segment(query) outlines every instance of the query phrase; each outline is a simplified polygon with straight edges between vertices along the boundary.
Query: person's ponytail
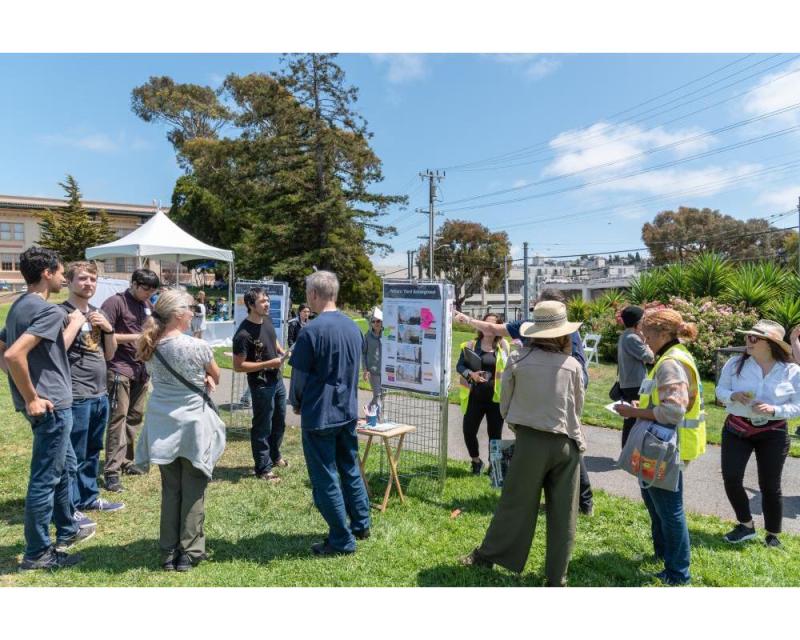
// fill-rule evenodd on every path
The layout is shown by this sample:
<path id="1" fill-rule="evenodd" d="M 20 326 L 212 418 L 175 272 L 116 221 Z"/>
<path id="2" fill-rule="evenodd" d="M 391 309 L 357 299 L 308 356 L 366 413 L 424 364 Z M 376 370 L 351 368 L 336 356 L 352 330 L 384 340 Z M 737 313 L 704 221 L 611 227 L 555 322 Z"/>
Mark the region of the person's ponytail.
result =
<path id="1" fill-rule="evenodd" d="M 168 325 L 177 314 L 187 309 L 193 302 L 192 297 L 183 291 L 172 289 L 163 292 L 159 297 L 154 308 L 150 319 L 146 322 L 137 345 L 136 359 L 145 362 L 150 360 Z"/>

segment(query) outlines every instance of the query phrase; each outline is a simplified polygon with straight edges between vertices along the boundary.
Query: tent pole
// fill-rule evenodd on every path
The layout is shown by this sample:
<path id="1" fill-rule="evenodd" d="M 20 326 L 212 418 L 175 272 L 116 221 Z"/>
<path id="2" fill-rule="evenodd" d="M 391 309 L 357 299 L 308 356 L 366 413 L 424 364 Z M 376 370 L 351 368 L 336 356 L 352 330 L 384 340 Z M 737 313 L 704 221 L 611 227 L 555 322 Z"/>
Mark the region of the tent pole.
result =
<path id="1" fill-rule="evenodd" d="M 232 316 L 233 313 L 235 301 L 234 298 L 234 263 L 232 260 L 229 264 L 229 288 L 228 307 Z"/>
<path id="2" fill-rule="evenodd" d="M 179 278 L 180 272 L 180 254 L 176 254 L 176 289 L 180 289 L 180 282 Z"/>

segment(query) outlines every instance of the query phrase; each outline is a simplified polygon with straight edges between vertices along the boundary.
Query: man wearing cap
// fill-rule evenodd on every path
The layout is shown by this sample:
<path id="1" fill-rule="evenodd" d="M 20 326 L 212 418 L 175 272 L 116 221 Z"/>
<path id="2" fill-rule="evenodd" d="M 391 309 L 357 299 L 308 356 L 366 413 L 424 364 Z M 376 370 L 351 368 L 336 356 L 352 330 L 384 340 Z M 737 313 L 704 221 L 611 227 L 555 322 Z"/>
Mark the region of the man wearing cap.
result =
<path id="1" fill-rule="evenodd" d="M 382 352 L 381 339 L 383 327 L 382 320 L 382 310 L 376 306 L 371 314 L 370 327 L 364 336 L 362 346 L 362 355 L 363 375 L 364 381 L 369 380 L 373 395 L 370 405 L 377 406 L 380 413 L 383 405 L 383 392 L 381 386 L 381 374 Z"/>
<path id="2" fill-rule="evenodd" d="M 520 331 L 521 327 L 528 320 L 523 320 L 501 324 L 496 324 L 477 320 L 457 311 L 454 315 L 454 321 L 471 325 L 486 335 L 509 337 L 513 340 L 518 340 L 522 338 Z M 580 461 L 580 476 L 579 509 L 582 514 L 589 516 L 593 515 L 593 495 L 587 469 L 582 455 Z M 577 329 L 571 335 L 572 350 L 571 354 L 581 365 L 584 388 L 588 386 L 589 382 L 586 359 L 584 354 L 582 339 Z M 536 302 L 551 301 L 566 303 L 565 297 L 559 289 L 549 288 L 541 292 Z"/>
<path id="3" fill-rule="evenodd" d="M 641 383 L 647 377 L 647 369 L 646 365 L 654 363 L 654 355 L 652 351 L 645 343 L 640 332 L 639 326 L 644 312 L 641 307 L 630 305 L 622 311 L 621 316 L 625 329 L 619 339 L 617 348 L 618 380 L 623 402 L 638 401 Z M 622 435 L 622 447 L 624 448 L 631 429 L 637 420 L 633 417 L 624 419 Z"/>

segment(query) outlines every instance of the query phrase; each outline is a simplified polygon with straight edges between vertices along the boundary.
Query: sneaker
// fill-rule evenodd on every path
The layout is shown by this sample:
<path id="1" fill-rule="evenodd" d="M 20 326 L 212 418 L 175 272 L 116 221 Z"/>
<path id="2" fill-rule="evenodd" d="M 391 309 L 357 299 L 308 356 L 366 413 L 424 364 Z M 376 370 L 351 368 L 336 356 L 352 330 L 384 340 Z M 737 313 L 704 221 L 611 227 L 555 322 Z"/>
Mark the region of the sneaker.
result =
<path id="1" fill-rule="evenodd" d="M 56 551 L 52 546 L 36 559 L 30 559 L 24 558 L 19 566 L 19 571 L 44 570 L 53 570 L 73 566 L 81 562 L 82 558 L 79 554 L 68 554 Z"/>
<path id="2" fill-rule="evenodd" d="M 76 511 L 73 515 L 73 519 L 78 525 L 80 529 L 96 527 L 96 523 L 93 521 L 80 511 Z"/>
<path id="3" fill-rule="evenodd" d="M 687 585 L 691 582 L 691 578 L 679 580 L 668 576 L 666 569 L 659 572 L 652 576 L 659 580 L 663 585 L 668 586 L 682 586 Z"/>
<path id="4" fill-rule="evenodd" d="M 192 563 L 190 557 L 184 552 L 180 552 L 180 554 L 175 562 L 175 570 L 179 572 L 188 572 L 192 567 Z"/>
<path id="5" fill-rule="evenodd" d="M 98 498 L 84 509 L 89 510 L 108 512 L 113 512 L 121 510 L 125 508 L 125 504 L 121 502 L 111 502 L 101 498 Z"/>
<path id="6" fill-rule="evenodd" d="M 476 547 L 470 554 L 461 558 L 459 562 L 463 566 L 473 566 L 491 569 L 493 566 L 493 562 L 484 557 Z"/>
<path id="7" fill-rule="evenodd" d="M 479 459 L 478 461 L 471 461 L 471 471 L 473 475 L 480 475 L 484 465 L 483 461 Z"/>
<path id="8" fill-rule="evenodd" d="M 279 476 L 272 471 L 267 472 L 259 474 L 255 474 L 257 479 L 266 481 L 272 483 L 277 483 L 281 480 Z"/>
<path id="9" fill-rule="evenodd" d="M 363 530 L 357 531 L 353 531 L 353 534 L 356 539 L 363 540 L 370 538 L 371 534 L 370 529 L 368 528 Z"/>
<path id="10" fill-rule="evenodd" d="M 105 481 L 105 490 L 110 492 L 119 493 L 123 492 L 124 489 L 117 475 L 113 475 L 111 476 L 106 476 Z"/>
<path id="11" fill-rule="evenodd" d="M 71 537 L 64 540 L 56 540 L 55 551 L 58 552 L 63 552 L 83 542 L 92 538 L 96 533 L 96 527 L 90 528 L 79 528 L 78 532 Z"/>
<path id="12" fill-rule="evenodd" d="M 172 549 L 167 555 L 161 562 L 161 567 L 163 571 L 167 571 L 171 572 L 176 570 L 175 565 L 180 553 L 177 549 Z"/>
<path id="13" fill-rule="evenodd" d="M 727 543 L 736 544 L 749 540 L 754 539 L 756 536 L 755 528 L 746 526 L 742 524 L 738 524 L 735 528 L 726 534 L 723 538 Z"/>
<path id="14" fill-rule="evenodd" d="M 772 534 L 767 534 L 765 538 L 764 544 L 768 547 L 773 548 L 782 548 L 782 544 L 777 536 Z"/>
<path id="15" fill-rule="evenodd" d="M 593 504 L 586 506 L 580 505 L 579 510 L 580 514 L 586 517 L 593 517 L 594 513 L 594 509 Z"/>
<path id="16" fill-rule="evenodd" d="M 354 549 L 350 551 L 337 549 L 330 545 L 327 539 L 323 541 L 312 545 L 311 550 L 314 555 L 321 556 L 349 555 L 355 553 Z"/>
<path id="17" fill-rule="evenodd" d="M 128 465 L 130 466 L 124 467 L 122 471 L 124 475 L 139 476 L 146 475 L 146 472 L 134 465 Z"/>

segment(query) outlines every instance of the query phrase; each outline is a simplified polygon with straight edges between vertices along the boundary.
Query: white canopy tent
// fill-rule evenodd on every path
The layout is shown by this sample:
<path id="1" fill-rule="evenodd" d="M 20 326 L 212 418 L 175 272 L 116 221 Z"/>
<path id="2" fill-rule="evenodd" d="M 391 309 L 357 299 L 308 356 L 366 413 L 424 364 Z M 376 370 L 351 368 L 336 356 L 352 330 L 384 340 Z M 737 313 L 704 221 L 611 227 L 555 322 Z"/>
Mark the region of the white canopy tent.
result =
<path id="1" fill-rule="evenodd" d="M 175 262 L 176 266 L 176 276 L 179 272 L 180 261 L 205 258 L 229 263 L 229 290 L 228 299 L 233 305 L 232 286 L 234 278 L 233 252 L 211 246 L 198 240 L 179 227 L 159 209 L 152 218 L 134 231 L 119 239 L 109 243 L 88 248 L 85 253 L 87 259 L 102 259 L 114 257 L 137 257 L 137 266 L 141 267 L 144 258 Z"/>

